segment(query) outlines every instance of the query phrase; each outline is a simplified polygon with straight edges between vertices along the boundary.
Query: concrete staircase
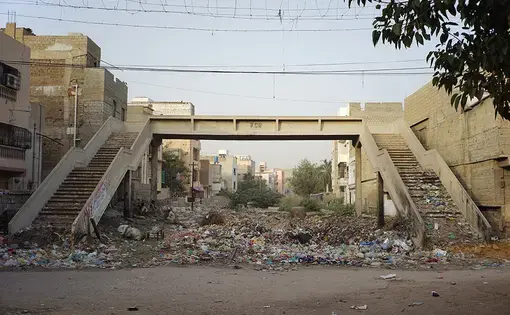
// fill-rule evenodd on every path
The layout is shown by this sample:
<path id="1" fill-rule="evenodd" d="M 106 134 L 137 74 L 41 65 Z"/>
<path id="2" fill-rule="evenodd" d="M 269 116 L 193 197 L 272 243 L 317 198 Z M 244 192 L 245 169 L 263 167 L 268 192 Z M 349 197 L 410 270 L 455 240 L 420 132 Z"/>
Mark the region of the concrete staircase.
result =
<path id="1" fill-rule="evenodd" d="M 50 225 L 70 229 L 73 222 L 100 181 L 121 147 L 130 148 L 138 134 L 136 133 L 113 133 L 98 151 L 92 159 L 87 167 L 80 167 L 74 168 L 43 208 L 34 222 L 34 225 Z"/>
<path id="2" fill-rule="evenodd" d="M 386 149 L 392 160 L 414 203 L 418 209 L 425 224 L 426 238 L 426 242 L 430 245 L 440 246 L 475 241 L 479 241 L 479 236 L 475 233 L 464 219 L 462 214 L 452 200 L 438 177 L 433 171 L 425 170 L 421 167 L 414 155 L 400 135 L 396 134 L 374 134 L 373 136 L 379 149 Z"/>

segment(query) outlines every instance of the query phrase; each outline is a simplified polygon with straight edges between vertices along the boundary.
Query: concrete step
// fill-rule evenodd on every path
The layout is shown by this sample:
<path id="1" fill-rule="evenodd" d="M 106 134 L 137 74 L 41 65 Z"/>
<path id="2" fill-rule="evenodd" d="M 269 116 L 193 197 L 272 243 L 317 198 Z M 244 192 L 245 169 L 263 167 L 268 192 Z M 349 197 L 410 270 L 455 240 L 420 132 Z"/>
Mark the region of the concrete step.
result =
<path id="1" fill-rule="evenodd" d="M 54 206 L 46 206 L 42 208 L 42 211 L 60 211 L 64 210 L 67 211 L 71 211 L 80 212 L 83 207 L 83 205 L 77 205 L 73 206 L 68 206 L 64 207 Z"/>
<path id="2" fill-rule="evenodd" d="M 88 199 L 90 196 L 90 194 L 85 194 L 81 195 L 75 195 L 69 196 L 55 195 L 47 202 L 50 203 L 85 203 Z"/>
<path id="3" fill-rule="evenodd" d="M 73 218 L 73 220 L 71 221 L 71 225 L 74 220 L 74 219 L 79 213 L 79 211 L 75 211 L 55 210 L 50 211 L 46 210 L 42 210 L 40 213 L 40 215 L 47 216 L 58 216 L 60 217 L 65 216 L 69 216 Z"/>

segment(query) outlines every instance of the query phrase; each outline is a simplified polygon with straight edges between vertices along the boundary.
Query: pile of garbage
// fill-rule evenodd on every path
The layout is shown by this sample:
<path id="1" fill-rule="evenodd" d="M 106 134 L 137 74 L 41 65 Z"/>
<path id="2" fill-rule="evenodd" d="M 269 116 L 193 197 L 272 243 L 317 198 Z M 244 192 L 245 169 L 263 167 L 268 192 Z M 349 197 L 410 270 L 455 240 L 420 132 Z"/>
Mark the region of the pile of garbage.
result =
<path id="1" fill-rule="evenodd" d="M 101 242 L 95 239 L 94 244 L 80 243 L 72 247 L 64 236 L 56 232 L 29 230 L 20 236 L 19 242 L 8 245 L 5 239 L 0 236 L 0 269 L 11 269 L 36 267 L 49 268 L 105 268 L 112 269 L 169 265 L 210 264 L 239 267 L 248 265 L 258 269 L 289 270 L 301 265 L 342 265 L 390 268 L 410 268 L 429 267 L 433 264 L 459 263 L 464 266 L 471 265 L 474 254 L 450 251 L 446 248 L 436 248 L 430 251 L 415 249 L 403 224 L 390 224 L 383 229 L 377 229 L 375 218 L 342 216 L 334 213 L 309 213 L 303 218 L 293 218 L 288 212 L 257 209 L 248 209 L 237 212 L 226 209 L 214 209 L 214 219 L 210 207 L 197 206 L 193 211 L 188 207 L 167 207 L 162 218 L 150 217 L 126 220 L 111 212 L 100 222 Z M 509 262 L 490 260 L 482 262 L 483 266 L 496 267 Z"/>

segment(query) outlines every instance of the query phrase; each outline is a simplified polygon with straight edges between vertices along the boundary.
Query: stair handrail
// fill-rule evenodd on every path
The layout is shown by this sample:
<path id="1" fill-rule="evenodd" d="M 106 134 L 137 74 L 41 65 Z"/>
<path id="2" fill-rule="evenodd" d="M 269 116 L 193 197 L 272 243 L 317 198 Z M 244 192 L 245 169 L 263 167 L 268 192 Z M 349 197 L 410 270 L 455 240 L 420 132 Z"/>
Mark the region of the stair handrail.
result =
<path id="1" fill-rule="evenodd" d="M 8 225 L 9 234 L 12 235 L 18 232 L 22 229 L 28 226 L 33 222 L 49 199 L 55 194 L 61 184 L 67 177 L 72 170 L 78 165 L 84 166 L 88 164 L 99 148 L 104 142 L 115 128 L 118 127 L 117 119 L 110 117 L 103 124 L 90 140 L 84 148 L 71 147 L 48 175 L 31 195 L 10 221 Z"/>
<path id="2" fill-rule="evenodd" d="M 424 222 L 401 177 L 389 154 L 386 149 L 380 150 L 367 125 L 363 122 L 362 132 L 360 136 L 360 140 L 363 148 L 374 170 L 380 172 L 382 178 L 385 186 L 397 210 L 410 221 L 411 224 L 412 240 L 416 247 L 423 247 L 424 243 L 425 231 Z"/>
<path id="3" fill-rule="evenodd" d="M 404 119 L 398 121 L 399 132 L 402 136 L 422 167 L 434 171 L 458 208 L 472 228 L 484 239 L 488 240 L 492 232 L 492 227 L 457 177 L 436 149 L 426 150 Z"/>
<path id="4" fill-rule="evenodd" d="M 83 207 L 73 223 L 71 229 L 74 240 L 88 233 L 89 223 L 90 218 L 94 219 L 94 222 L 99 222 L 111 199 L 124 177 L 128 170 L 136 170 L 140 162 L 141 157 L 147 148 L 152 136 L 150 126 L 150 121 L 147 122 L 139 133 L 130 149 L 121 147 L 110 164 Z"/>

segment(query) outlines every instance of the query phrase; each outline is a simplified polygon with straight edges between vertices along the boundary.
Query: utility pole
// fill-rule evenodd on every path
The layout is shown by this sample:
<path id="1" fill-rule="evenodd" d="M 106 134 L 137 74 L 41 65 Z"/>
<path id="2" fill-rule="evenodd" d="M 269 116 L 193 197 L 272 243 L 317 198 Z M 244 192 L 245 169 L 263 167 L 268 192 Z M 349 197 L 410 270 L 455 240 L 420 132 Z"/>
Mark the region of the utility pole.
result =
<path id="1" fill-rule="evenodd" d="M 74 114 L 74 128 L 73 143 L 73 147 L 76 147 L 77 137 L 77 115 L 78 97 L 78 84 L 75 84 L 75 95 Z"/>
<path id="2" fill-rule="evenodd" d="M 194 160 L 191 164 L 191 183 L 190 187 L 191 199 L 191 211 L 195 210 L 194 209 L 194 185 L 194 173 L 195 165 Z"/>

